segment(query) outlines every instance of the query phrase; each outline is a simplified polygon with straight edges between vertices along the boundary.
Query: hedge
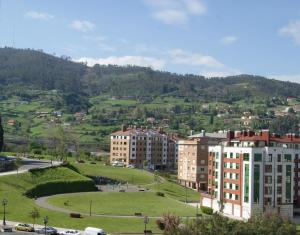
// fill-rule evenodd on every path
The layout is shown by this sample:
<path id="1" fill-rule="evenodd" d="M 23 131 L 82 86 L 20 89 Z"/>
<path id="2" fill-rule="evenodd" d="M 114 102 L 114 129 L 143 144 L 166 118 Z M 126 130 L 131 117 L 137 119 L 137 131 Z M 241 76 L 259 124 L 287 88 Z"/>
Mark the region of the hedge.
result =
<path id="1" fill-rule="evenodd" d="M 83 180 L 55 181 L 50 181 L 41 183 L 36 185 L 24 193 L 26 196 L 31 198 L 51 195 L 64 193 L 81 192 L 93 191 L 97 191 L 97 187 L 95 186 L 93 181 L 88 179 L 89 180 Z"/>
<path id="2" fill-rule="evenodd" d="M 209 207 L 204 206 L 200 206 L 202 212 L 206 214 L 211 215 L 213 214 L 213 209 Z"/>

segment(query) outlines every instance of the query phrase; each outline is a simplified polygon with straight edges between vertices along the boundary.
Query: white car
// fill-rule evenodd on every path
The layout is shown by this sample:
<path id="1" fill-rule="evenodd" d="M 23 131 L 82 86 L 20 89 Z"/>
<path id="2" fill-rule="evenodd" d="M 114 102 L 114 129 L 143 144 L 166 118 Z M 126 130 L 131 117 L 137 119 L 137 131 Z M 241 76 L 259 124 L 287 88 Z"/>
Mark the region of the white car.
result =
<path id="1" fill-rule="evenodd" d="M 79 231 L 75 230 L 67 230 L 65 231 L 59 232 L 60 235 L 80 235 L 81 233 Z"/>

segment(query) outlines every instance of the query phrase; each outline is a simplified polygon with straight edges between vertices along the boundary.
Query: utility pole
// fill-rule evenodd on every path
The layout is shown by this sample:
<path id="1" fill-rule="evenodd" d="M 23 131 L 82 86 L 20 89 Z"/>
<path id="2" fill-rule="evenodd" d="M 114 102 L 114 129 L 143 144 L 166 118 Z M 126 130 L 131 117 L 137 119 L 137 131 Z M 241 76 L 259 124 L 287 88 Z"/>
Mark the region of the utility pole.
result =
<path id="1" fill-rule="evenodd" d="M 90 215 L 91 217 L 92 207 L 92 200 L 90 200 L 90 208 L 89 213 L 90 211 Z"/>

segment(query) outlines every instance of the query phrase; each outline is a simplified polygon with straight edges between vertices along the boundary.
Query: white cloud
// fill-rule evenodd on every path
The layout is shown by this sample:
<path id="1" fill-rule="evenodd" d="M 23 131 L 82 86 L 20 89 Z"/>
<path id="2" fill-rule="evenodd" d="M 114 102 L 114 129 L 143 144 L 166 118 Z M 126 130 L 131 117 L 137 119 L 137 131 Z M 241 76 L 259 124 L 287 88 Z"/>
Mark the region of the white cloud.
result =
<path id="1" fill-rule="evenodd" d="M 25 13 L 25 17 L 28 18 L 40 20 L 50 20 L 54 18 L 55 16 L 50 14 L 46 12 L 29 11 L 28 11 Z"/>
<path id="2" fill-rule="evenodd" d="M 185 51 L 181 49 L 173 49 L 169 51 L 169 52 L 172 63 L 177 64 L 190 65 L 197 66 L 201 66 L 215 68 L 223 68 L 224 66 L 223 64 L 211 56 L 204 55 L 196 53 L 190 53 Z"/>
<path id="3" fill-rule="evenodd" d="M 109 57 L 103 58 L 99 58 L 83 57 L 76 60 L 74 61 L 79 62 L 86 62 L 88 66 L 93 66 L 96 64 L 102 64 L 106 65 L 111 64 L 123 66 L 129 65 L 133 65 L 149 67 L 160 70 L 164 68 L 166 63 L 165 60 L 152 57 L 136 56 L 121 56 L 119 57 L 115 56 L 111 56 Z"/>
<path id="4" fill-rule="evenodd" d="M 184 11 L 176 10 L 162 10 L 164 11 L 159 11 L 155 12 L 152 14 L 153 18 L 157 19 L 166 24 L 185 24 L 188 22 L 188 18 L 185 12 Z"/>
<path id="5" fill-rule="evenodd" d="M 71 26 L 74 30 L 75 29 L 79 31 L 86 32 L 94 30 L 96 26 L 95 24 L 89 21 L 85 20 L 74 20 L 73 22 L 72 20 Z"/>
<path id="6" fill-rule="evenodd" d="M 204 14 L 206 11 L 206 7 L 201 1 L 195 0 L 183 0 L 183 4 L 184 3 L 186 8 L 189 13 L 199 15 Z"/>
<path id="7" fill-rule="evenodd" d="M 154 19 L 158 20 L 166 24 L 180 25 L 188 23 L 189 20 L 192 15 L 203 15 L 206 11 L 206 7 L 201 0 L 143 0 L 150 8 L 152 12 L 151 15 Z"/>
<path id="8" fill-rule="evenodd" d="M 200 74 L 206 77 L 224 77 L 237 75 L 242 73 L 238 70 L 229 68 L 225 68 L 218 71 L 219 70 L 207 70 L 205 69 L 200 71 Z"/>
<path id="9" fill-rule="evenodd" d="M 300 44 L 300 21 L 298 20 L 292 20 L 294 21 L 290 21 L 289 24 L 283 27 L 278 31 L 281 36 L 289 37 L 293 38 L 296 42 L 298 44 Z"/>
<path id="10" fill-rule="evenodd" d="M 220 42 L 225 45 L 226 45 L 234 43 L 238 40 L 238 38 L 234 36 L 226 36 L 222 38 L 221 38 Z"/>

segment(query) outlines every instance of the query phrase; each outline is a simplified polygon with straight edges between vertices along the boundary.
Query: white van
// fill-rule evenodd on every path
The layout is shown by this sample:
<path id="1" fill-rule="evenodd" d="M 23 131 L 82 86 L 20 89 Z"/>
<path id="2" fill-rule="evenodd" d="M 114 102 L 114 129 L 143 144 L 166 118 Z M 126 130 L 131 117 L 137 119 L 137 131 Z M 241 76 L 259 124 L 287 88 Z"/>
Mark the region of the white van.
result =
<path id="1" fill-rule="evenodd" d="M 114 166 L 120 167 L 124 167 L 125 164 L 123 163 L 125 162 L 115 161 L 114 162 L 113 161 L 111 165 Z"/>
<path id="2" fill-rule="evenodd" d="M 91 227 L 86 227 L 83 234 L 86 235 L 106 235 L 105 231 L 103 229 Z"/>

